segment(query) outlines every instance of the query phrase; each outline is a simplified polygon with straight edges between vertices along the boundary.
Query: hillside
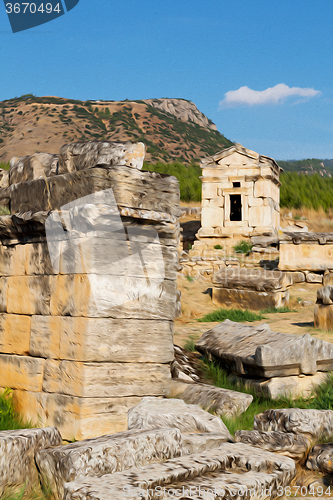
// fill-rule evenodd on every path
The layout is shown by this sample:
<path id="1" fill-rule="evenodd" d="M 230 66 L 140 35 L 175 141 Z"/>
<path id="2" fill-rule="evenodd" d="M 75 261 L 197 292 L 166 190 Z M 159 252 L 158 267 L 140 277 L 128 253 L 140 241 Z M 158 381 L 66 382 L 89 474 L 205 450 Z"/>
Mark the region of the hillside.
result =
<path id="1" fill-rule="evenodd" d="M 333 177 L 333 160 L 307 159 L 302 160 L 280 161 L 276 162 L 283 168 L 285 172 L 295 172 L 308 175 L 316 174 L 316 173 L 323 177 Z"/>
<path id="2" fill-rule="evenodd" d="M 37 97 L 28 95 L 0 102 L 0 162 L 8 162 L 12 157 L 41 152 L 57 153 L 63 144 L 76 141 L 100 140 L 125 141 L 143 141 L 147 147 L 146 161 L 152 163 L 178 161 L 188 165 L 233 144 L 216 130 L 216 126 L 189 101 L 182 99 L 154 99 L 134 101 L 80 101 L 55 97 Z"/>

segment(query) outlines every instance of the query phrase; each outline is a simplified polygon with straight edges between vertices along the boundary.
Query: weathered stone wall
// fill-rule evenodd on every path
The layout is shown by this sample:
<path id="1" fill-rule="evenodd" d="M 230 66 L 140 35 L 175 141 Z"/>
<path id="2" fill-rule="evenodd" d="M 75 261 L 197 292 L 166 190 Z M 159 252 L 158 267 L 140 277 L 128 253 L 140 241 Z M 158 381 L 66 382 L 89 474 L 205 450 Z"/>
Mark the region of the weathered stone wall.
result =
<path id="1" fill-rule="evenodd" d="M 173 321 L 175 313 L 178 260 L 177 249 L 179 234 L 177 215 L 179 200 L 178 184 L 176 179 L 125 167 L 114 167 L 106 169 L 92 169 L 15 185 L 17 192 L 38 193 L 42 182 L 54 210 L 0 217 L 0 358 L 1 388 L 12 387 L 16 404 L 23 417 L 43 426 L 57 426 L 65 439 L 81 439 L 127 429 L 126 415 L 128 408 L 138 403 L 142 396 L 163 396 L 169 392 L 170 363 L 173 359 Z M 101 198 L 97 204 L 88 202 L 79 208 L 58 211 L 64 200 L 62 189 L 68 176 L 79 175 L 75 188 L 84 177 L 83 189 L 78 192 L 85 196 L 98 190 L 112 188 L 127 239 L 122 238 L 120 231 L 112 231 L 114 208 Z M 125 251 L 129 245 L 132 256 L 141 251 L 146 267 L 142 270 L 138 264 L 128 266 Z M 66 226 L 64 231 L 57 228 L 46 237 L 49 218 Z M 41 196 L 36 201 L 37 208 L 47 209 Z M 49 253 L 50 247 L 59 255 L 55 261 Z M 150 288 L 144 293 L 148 274 Z M 74 236 L 70 242 L 68 236 L 72 229 Z M 162 261 L 164 270 L 161 275 L 159 265 Z M 73 226 L 73 216 L 78 224 Z M 156 263 L 158 254 L 162 260 Z"/>

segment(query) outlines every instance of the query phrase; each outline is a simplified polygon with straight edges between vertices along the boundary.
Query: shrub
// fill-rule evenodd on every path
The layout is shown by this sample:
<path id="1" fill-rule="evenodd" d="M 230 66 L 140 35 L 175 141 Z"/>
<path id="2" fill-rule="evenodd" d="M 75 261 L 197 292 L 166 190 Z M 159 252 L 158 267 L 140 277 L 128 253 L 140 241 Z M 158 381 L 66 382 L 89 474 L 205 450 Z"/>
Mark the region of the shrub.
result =
<path id="1" fill-rule="evenodd" d="M 18 413 L 16 412 L 14 408 L 12 396 L 12 392 L 7 388 L 4 393 L 0 397 L 0 431 L 5 430 L 10 430 L 19 429 L 23 428 L 30 427 L 30 424 L 25 424 L 22 420 Z"/>
<path id="2" fill-rule="evenodd" d="M 198 319 L 199 322 L 221 322 L 227 319 L 237 322 L 251 322 L 259 320 L 262 320 L 262 313 L 257 314 L 251 311 L 239 309 L 229 309 L 221 308 L 206 315 L 202 318 Z"/>
<path id="3" fill-rule="evenodd" d="M 215 249 L 220 250 L 218 249 L 223 249 L 223 246 L 222 246 L 218 244 L 219 245 L 215 245 L 214 248 Z"/>
<path id="4" fill-rule="evenodd" d="M 248 241 L 244 240 L 243 240 L 233 247 L 235 253 L 240 253 L 244 254 L 249 255 L 252 249 L 253 244 L 252 246 Z"/>

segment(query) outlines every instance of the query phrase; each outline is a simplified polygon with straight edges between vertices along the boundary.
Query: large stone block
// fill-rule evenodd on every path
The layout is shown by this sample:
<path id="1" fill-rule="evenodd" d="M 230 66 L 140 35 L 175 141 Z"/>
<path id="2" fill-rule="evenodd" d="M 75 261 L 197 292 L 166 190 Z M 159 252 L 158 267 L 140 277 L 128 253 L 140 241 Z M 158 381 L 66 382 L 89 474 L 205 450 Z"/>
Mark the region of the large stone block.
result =
<path id="1" fill-rule="evenodd" d="M 270 271 L 263 269 L 231 268 L 223 268 L 213 276 L 212 283 L 214 287 L 219 288 L 235 289 L 261 291 L 267 292 L 284 291 L 286 287 L 292 285 L 292 281 L 286 274 L 279 271 Z"/>
<path id="2" fill-rule="evenodd" d="M 75 274 L 77 275 L 59 275 L 54 278 L 54 286 L 51 297 L 50 308 L 51 315 L 62 316 L 76 316 L 120 318 L 170 320 L 174 320 L 176 297 L 176 285 L 175 281 L 165 280 L 160 284 L 160 280 L 151 281 L 148 286 L 146 278 L 136 278 L 99 275 Z M 142 290 L 147 293 L 140 293 Z"/>
<path id="3" fill-rule="evenodd" d="M 20 276 L 26 274 L 27 248 L 28 245 L 18 245 L 8 246 L 0 245 L 0 276 Z"/>
<path id="4" fill-rule="evenodd" d="M 128 319 L 46 316 L 32 316 L 31 325 L 30 352 L 31 356 L 38 356 L 48 358 L 78 361 L 101 361 L 147 363 L 170 363 L 173 359 L 173 326 L 171 321 L 159 321 Z"/>
<path id="5" fill-rule="evenodd" d="M 224 212 L 223 208 L 217 207 L 203 207 L 202 210 L 201 218 L 201 222 L 203 227 L 222 227 L 224 224 Z"/>
<path id="6" fill-rule="evenodd" d="M 68 361 L 60 361 L 47 359 L 45 365 L 43 383 L 43 391 L 51 393 L 58 393 L 81 397 L 108 397 L 141 396 L 148 395 L 159 396 L 166 395 L 169 391 L 170 380 L 171 380 L 169 364 L 139 363 L 88 363 Z"/>
<path id="7" fill-rule="evenodd" d="M 333 285 L 333 272 L 329 272 L 331 273 L 326 273 L 323 278 L 323 285 L 326 286 Z"/>
<path id="8" fill-rule="evenodd" d="M 269 432 L 259 431 L 253 430 L 255 431 L 236 431 L 235 436 L 236 442 L 241 442 L 276 453 L 286 456 L 298 461 L 304 459 L 311 446 L 311 439 L 307 436 L 302 434 L 298 435 L 291 433 L 279 432 L 275 431 Z"/>
<path id="9" fill-rule="evenodd" d="M 203 334 L 196 344 L 196 349 L 208 357 L 212 356 L 221 361 L 233 371 L 241 375 L 251 375 L 256 378 L 263 377 L 267 378 L 303 374 L 313 375 L 318 371 L 333 370 L 333 344 L 312 337 L 308 334 L 300 336 L 271 331 L 269 325 L 263 324 L 256 326 L 250 326 L 226 320 L 217 326 Z"/>
<path id="10" fill-rule="evenodd" d="M 84 477 L 65 484 L 64 500 L 74 499 L 81 500 L 88 498 L 95 500 L 106 500 L 112 498 L 121 498 L 124 494 L 128 499 L 149 498 L 152 494 L 156 498 L 168 498 L 175 495 L 180 496 L 184 490 L 186 498 L 232 498 L 236 500 L 244 499 L 244 494 L 248 500 L 254 500 L 260 498 L 276 498 L 280 490 L 285 488 L 296 475 L 295 462 L 291 459 L 241 443 L 221 443 L 220 448 L 168 460 L 162 463 L 133 468 L 127 471 L 104 475 L 102 478 Z"/>
<path id="11" fill-rule="evenodd" d="M 9 172 L 10 184 L 22 183 L 39 179 L 43 179 L 52 175 L 56 175 L 58 163 L 58 155 L 43 153 L 36 153 L 29 156 L 15 157 L 11 159 Z"/>
<path id="12" fill-rule="evenodd" d="M 24 315 L 31 315 L 40 314 L 44 315 L 50 314 L 50 305 L 53 283 L 52 277 L 41 275 L 39 276 L 10 276 L 7 280 L 7 312 L 10 313 Z"/>
<path id="13" fill-rule="evenodd" d="M 4 277 L 0 277 L 0 313 L 7 312 L 7 304 L 8 286 L 8 278 Z"/>
<path id="14" fill-rule="evenodd" d="M 277 400 L 282 398 L 286 398 L 294 400 L 301 398 L 308 399 L 313 395 L 315 388 L 328 381 L 328 374 L 325 372 L 318 372 L 313 375 L 309 375 L 274 377 L 267 379 L 251 379 L 238 376 L 234 374 L 230 375 L 230 381 L 243 387 L 244 385 L 247 389 L 256 391 L 258 396 L 264 395 L 265 397 L 273 400 Z"/>
<path id="15" fill-rule="evenodd" d="M 51 446 L 59 446 L 62 442 L 62 438 L 59 432 L 56 428 L 46 428 L 44 429 L 29 429 L 2 431 L 0 433 L 0 495 L 4 492 L 5 488 L 13 486 L 17 487 L 32 486 L 38 479 L 38 475 L 34 459 L 35 455 L 38 451 Z"/>
<path id="16" fill-rule="evenodd" d="M 264 412 L 255 416 L 254 421 L 254 430 L 270 432 L 272 431 L 289 432 L 297 434 L 304 434 L 308 435 L 312 438 L 318 439 L 319 437 L 322 439 L 333 434 L 333 410 L 327 410 L 306 409 L 292 408 L 287 408 L 285 409 L 267 410 Z"/>
<path id="17" fill-rule="evenodd" d="M 268 206 L 253 206 L 249 208 L 249 226 L 254 227 L 260 226 L 267 227 L 272 226 L 273 218 L 273 211 L 272 207 Z"/>
<path id="18" fill-rule="evenodd" d="M 221 307 L 240 307 L 245 309 L 260 310 L 272 307 L 278 308 L 287 306 L 289 303 L 289 291 L 267 292 L 259 292 L 251 290 L 241 290 L 222 288 L 217 288 L 213 287 L 212 297 L 213 303 Z"/>
<path id="19" fill-rule="evenodd" d="M 79 142 L 67 144 L 61 147 L 59 158 L 59 174 L 96 167 L 97 165 L 108 166 L 127 166 L 141 170 L 145 155 L 145 145 L 141 142 L 133 143 L 129 142 L 125 143 L 121 143 L 106 141 L 89 141 L 85 142 Z"/>
<path id="20" fill-rule="evenodd" d="M 6 354 L 13 354 L 24 355 L 29 354 L 30 335 L 31 325 L 31 318 L 30 316 L 7 314 L 0 314 L 0 352 Z"/>
<path id="21" fill-rule="evenodd" d="M 13 401 L 16 409 L 27 421 L 31 421 L 34 425 L 55 426 L 60 430 L 63 438 L 69 441 L 93 438 L 101 435 L 120 432 L 127 430 L 127 413 L 130 408 L 136 405 L 141 401 L 141 397 L 95 398 L 83 398 L 54 393 L 38 392 L 34 392 L 23 390 L 13 390 Z"/>
<path id="22" fill-rule="evenodd" d="M 280 247 L 280 255 L 279 268 L 282 270 L 289 270 L 318 271 L 333 270 L 333 235 L 330 233 L 285 233 L 281 236 Z"/>
<path id="23" fill-rule="evenodd" d="M 207 432 L 218 433 L 224 436 L 228 440 L 233 441 L 232 437 L 221 419 L 203 410 L 198 405 L 190 405 L 179 399 L 163 399 L 148 397 L 144 397 L 140 404 L 130 409 L 128 413 L 128 428 L 144 430 L 147 429 L 156 429 L 166 427 L 178 428 L 181 432 Z"/>
<path id="24" fill-rule="evenodd" d="M 6 354 L 0 354 L 0 362 L 1 384 L 2 387 L 6 387 L 14 389 L 21 389 L 27 391 L 37 392 L 42 390 L 45 361 L 44 359 L 27 356 L 10 355 Z"/>
<path id="25" fill-rule="evenodd" d="M 327 305 L 318 303 L 320 304 L 315 304 L 314 309 L 314 326 L 317 328 L 328 331 L 333 331 L 333 305 Z"/>
<path id="26" fill-rule="evenodd" d="M 63 498 L 64 488 L 65 483 L 84 477 L 101 477 L 105 475 L 127 470 L 133 467 L 142 467 L 150 463 L 164 461 L 182 455 L 182 437 L 179 430 L 167 428 L 142 431 L 134 430 L 100 437 L 50 449 L 39 451 L 36 455 L 36 463 L 46 484 L 50 486 L 56 498 Z"/>
<path id="27" fill-rule="evenodd" d="M 198 405 L 205 410 L 215 413 L 220 416 L 232 418 L 246 411 L 249 406 L 253 401 L 253 397 L 249 394 L 245 394 L 241 392 L 234 391 L 199 383 L 187 382 L 180 380 L 172 380 L 171 389 L 171 393 L 172 397 L 176 397 L 183 400 L 189 404 L 194 404 Z"/>
<path id="28" fill-rule="evenodd" d="M 179 188 L 177 179 L 173 177 L 151 172 L 140 171 L 126 166 L 117 166 L 110 168 L 96 168 L 83 170 L 13 185 L 10 187 L 11 213 L 48 211 L 58 209 L 67 204 L 88 195 L 106 190 L 112 189 L 117 205 L 134 209 L 149 210 L 164 212 L 173 216 L 179 216 Z"/>
<path id="29" fill-rule="evenodd" d="M 218 184 L 214 183 L 205 183 L 205 181 L 202 185 L 202 198 L 205 199 L 209 199 L 214 198 L 217 196 L 217 192 Z"/>

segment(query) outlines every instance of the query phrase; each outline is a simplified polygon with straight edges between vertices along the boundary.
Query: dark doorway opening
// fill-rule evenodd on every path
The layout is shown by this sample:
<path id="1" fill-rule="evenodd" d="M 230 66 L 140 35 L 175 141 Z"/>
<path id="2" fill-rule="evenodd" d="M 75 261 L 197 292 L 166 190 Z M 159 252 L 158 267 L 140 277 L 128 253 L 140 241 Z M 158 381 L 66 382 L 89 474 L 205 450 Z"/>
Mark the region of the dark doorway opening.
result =
<path id="1" fill-rule="evenodd" d="M 230 221 L 242 221 L 242 212 L 241 195 L 230 195 Z"/>

